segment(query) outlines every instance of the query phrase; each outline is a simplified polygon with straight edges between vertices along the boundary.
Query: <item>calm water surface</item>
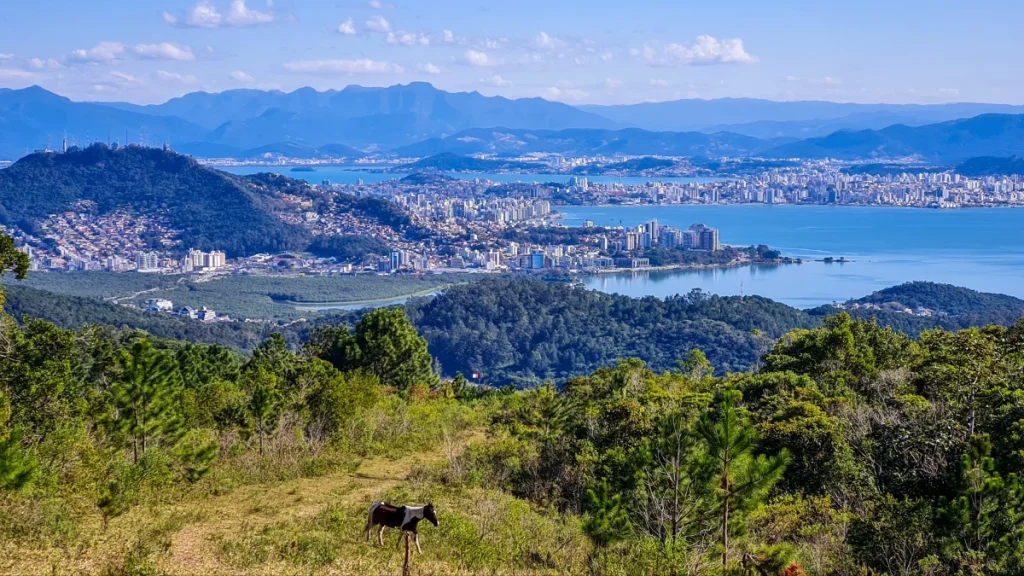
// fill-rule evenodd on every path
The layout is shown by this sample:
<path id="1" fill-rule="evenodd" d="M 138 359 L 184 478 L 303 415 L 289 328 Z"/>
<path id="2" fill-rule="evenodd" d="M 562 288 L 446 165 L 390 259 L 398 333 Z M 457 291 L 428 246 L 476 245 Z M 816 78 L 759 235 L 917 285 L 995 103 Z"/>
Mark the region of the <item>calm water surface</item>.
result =
<path id="1" fill-rule="evenodd" d="M 790 256 L 817 260 L 830 255 L 854 260 L 845 264 L 807 261 L 802 265 L 760 266 L 716 270 L 631 273 L 590 277 L 584 280 L 589 288 L 634 296 L 668 296 L 697 288 L 721 295 L 757 294 L 803 308 L 864 296 L 879 289 L 914 280 L 941 282 L 1024 298 L 1024 210 L 1008 208 L 944 210 L 860 207 L 751 205 L 745 206 L 591 207 L 559 208 L 567 225 L 579 225 L 586 219 L 605 226 L 633 226 L 656 218 L 661 224 L 684 228 L 698 221 L 720 229 L 722 243 L 738 245 L 767 244 Z"/>

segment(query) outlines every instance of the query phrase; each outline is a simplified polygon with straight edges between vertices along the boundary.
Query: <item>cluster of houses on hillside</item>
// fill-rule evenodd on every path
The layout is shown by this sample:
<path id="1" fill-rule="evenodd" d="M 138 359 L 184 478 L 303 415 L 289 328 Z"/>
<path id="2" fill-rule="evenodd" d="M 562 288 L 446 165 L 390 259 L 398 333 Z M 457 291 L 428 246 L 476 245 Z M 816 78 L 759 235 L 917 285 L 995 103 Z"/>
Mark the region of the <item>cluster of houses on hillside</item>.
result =
<path id="1" fill-rule="evenodd" d="M 148 312 L 167 314 L 183 318 L 197 320 L 204 322 L 232 321 L 227 315 L 218 316 L 215 311 L 203 306 L 198 309 L 189 306 L 185 306 L 175 310 L 173 302 L 165 299 L 151 299 L 146 302 L 145 310 Z"/>

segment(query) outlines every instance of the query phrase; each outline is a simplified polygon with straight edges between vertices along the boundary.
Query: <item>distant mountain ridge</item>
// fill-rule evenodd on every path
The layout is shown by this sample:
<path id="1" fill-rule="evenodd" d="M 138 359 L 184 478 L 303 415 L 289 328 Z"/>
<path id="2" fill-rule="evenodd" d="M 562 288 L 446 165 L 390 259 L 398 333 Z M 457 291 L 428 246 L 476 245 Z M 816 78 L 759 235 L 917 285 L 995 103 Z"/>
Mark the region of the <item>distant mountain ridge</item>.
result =
<path id="1" fill-rule="evenodd" d="M 196 92 L 155 105 L 75 102 L 37 87 L 0 91 L 0 159 L 17 159 L 29 151 L 48 146 L 58 150 L 65 133 L 72 142 L 117 140 L 154 145 L 166 144 L 195 157 L 277 158 L 283 156 L 308 159 L 356 158 L 370 152 L 422 158 L 442 153 L 515 155 L 529 153 L 702 156 L 745 156 L 863 159 L 915 156 L 930 162 L 951 163 L 978 156 L 1005 157 L 1024 153 L 1024 107 L 974 103 L 928 105 L 852 104 L 816 101 L 782 102 L 743 98 L 675 101 L 618 106 L 571 106 L 538 98 L 507 99 L 470 92 L 451 93 L 422 82 L 384 87 L 349 86 L 341 90 L 318 91 L 308 87 L 292 91 L 231 90 L 219 93 Z"/>
<path id="2" fill-rule="evenodd" d="M 976 116 L 989 113 L 1024 114 L 1024 106 L 978 103 L 924 104 L 868 104 L 821 101 L 779 101 L 751 98 L 721 98 L 717 99 L 689 99 L 610 106 L 586 105 L 579 108 L 630 126 L 651 130 L 716 132 L 725 131 L 764 138 L 820 136 L 841 129 L 878 129 L 897 124 L 920 125 Z"/>
<path id="3" fill-rule="evenodd" d="M 314 147 L 334 142 L 367 148 L 385 149 L 473 127 L 490 126 L 557 129 L 587 127 L 611 128 L 616 122 L 565 104 L 537 98 L 508 99 L 500 96 L 490 97 L 474 92 L 448 92 L 440 90 L 427 83 L 415 82 L 382 88 L 354 86 L 321 92 L 307 87 L 288 93 L 278 91 L 238 90 L 214 94 L 197 92 L 154 106 L 115 105 L 135 112 L 164 116 L 175 116 L 211 129 L 203 141 L 250 149 L 256 143 L 291 142 Z"/>
<path id="4" fill-rule="evenodd" d="M 1007 156 L 1024 154 L 1024 115 L 985 114 L 976 117 L 916 127 L 897 125 L 878 130 L 842 131 L 820 138 L 812 138 L 786 144 L 766 150 L 765 154 L 773 157 L 859 159 L 914 156 L 935 162 L 953 162 L 979 156 Z"/>
<path id="5" fill-rule="evenodd" d="M 177 117 L 157 117 L 89 102 L 76 102 L 34 86 L 25 89 L 0 91 L 0 158 L 12 160 L 20 158 L 37 149 L 42 149 L 48 146 L 60 150 L 64 136 L 83 142 L 117 140 L 123 144 L 126 136 L 136 143 L 143 138 L 156 145 L 168 142 L 183 142 L 202 138 L 205 132 L 203 128 Z"/>

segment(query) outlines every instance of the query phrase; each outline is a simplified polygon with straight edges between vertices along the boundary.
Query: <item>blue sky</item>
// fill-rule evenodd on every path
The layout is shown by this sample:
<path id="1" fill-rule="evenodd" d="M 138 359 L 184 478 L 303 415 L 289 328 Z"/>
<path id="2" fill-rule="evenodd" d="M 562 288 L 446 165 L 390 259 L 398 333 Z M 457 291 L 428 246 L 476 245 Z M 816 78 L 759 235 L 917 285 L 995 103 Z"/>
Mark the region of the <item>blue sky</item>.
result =
<path id="1" fill-rule="evenodd" d="M 321 89 L 427 81 L 443 89 L 519 97 L 538 96 L 570 103 L 628 103 L 682 98 L 757 97 L 780 100 L 819 99 L 839 101 L 918 103 L 961 101 L 1024 103 L 1017 24 L 1024 20 L 1024 3 L 1007 1 L 877 0 L 800 2 L 781 0 L 694 2 L 683 0 L 561 0 L 475 1 L 461 0 L 8 0 L 0 16 L 0 87 L 18 88 L 35 83 L 78 100 L 123 100 L 148 104 L 196 90 L 219 91 L 235 88 L 292 89 L 308 85 Z"/>

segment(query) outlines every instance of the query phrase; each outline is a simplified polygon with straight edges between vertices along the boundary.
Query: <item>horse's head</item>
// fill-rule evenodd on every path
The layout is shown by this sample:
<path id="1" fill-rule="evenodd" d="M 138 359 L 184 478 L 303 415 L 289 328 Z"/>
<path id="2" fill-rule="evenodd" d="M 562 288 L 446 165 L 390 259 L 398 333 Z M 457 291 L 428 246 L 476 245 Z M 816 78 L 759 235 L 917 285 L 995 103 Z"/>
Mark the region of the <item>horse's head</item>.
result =
<path id="1" fill-rule="evenodd" d="M 429 502 L 424 508 L 423 514 L 425 518 L 429 521 L 436 527 L 438 526 L 438 521 L 433 504 Z"/>

